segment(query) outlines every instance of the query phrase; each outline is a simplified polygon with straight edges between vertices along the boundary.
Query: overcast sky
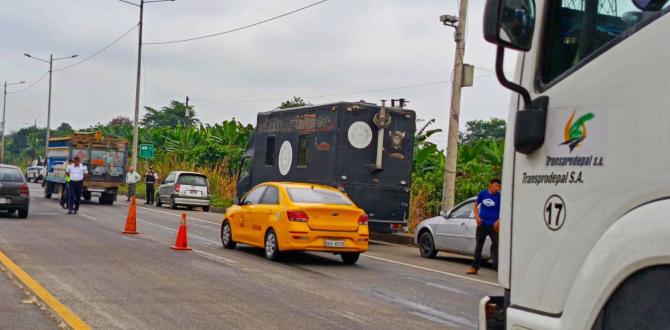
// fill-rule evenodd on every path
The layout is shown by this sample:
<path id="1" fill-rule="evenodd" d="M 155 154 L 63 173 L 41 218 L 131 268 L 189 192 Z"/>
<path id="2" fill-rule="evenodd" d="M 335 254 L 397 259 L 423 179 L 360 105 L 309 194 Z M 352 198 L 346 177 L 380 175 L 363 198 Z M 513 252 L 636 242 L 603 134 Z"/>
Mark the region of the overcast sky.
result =
<path id="1" fill-rule="evenodd" d="M 435 83 L 450 79 L 454 52 L 453 29 L 440 25 L 439 14 L 457 14 L 457 0 L 330 0 L 322 4 L 262 25 L 222 36 L 185 43 L 164 45 L 145 45 L 141 104 L 159 109 L 173 99 L 182 100 L 189 95 L 202 122 L 213 123 L 234 117 L 243 122 L 255 124 L 256 112 L 269 110 L 295 94 L 314 104 L 341 101 L 363 100 L 374 102 L 384 99 L 405 97 L 421 119 L 437 118 L 437 126 L 446 130 L 450 90 L 449 83 Z M 43 58 L 80 54 L 79 58 L 55 62 L 55 68 L 63 67 L 86 57 L 118 38 L 138 21 L 139 9 L 116 0 L 2 0 L 0 15 L 0 80 L 28 82 L 23 86 L 12 86 L 9 90 L 19 90 L 34 82 L 48 70 L 48 64 L 26 58 L 24 53 Z M 110 48 L 88 61 L 74 67 L 54 73 L 52 128 L 66 121 L 78 129 L 122 115 L 132 117 L 134 109 L 135 76 L 137 52 L 137 29 Z M 178 0 L 174 2 L 146 4 L 144 42 L 172 40 L 219 32 L 265 19 L 306 5 L 317 0 L 248 0 L 242 1 L 212 0 Z M 465 62 L 475 65 L 475 86 L 463 90 L 461 124 L 475 118 L 506 117 L 510 93 L 499 85 L 493 75 L 495 48 L 483 40 L 481 29 L 484 1 L 470 1 Z M 13 94 L 7 99 L 7 129 L 14 130 L 36 121 L 41 127 L 46 124 L 48 81 L 46 77 L 25 92 Z M 425 85 L 388 91 L 353 93 L 357 92 L 417 85 Z M 513 55 L 509 54 L 506 70 L 513 71 Z M 441 145 L 446 144 L 446 133 L 434 139 Z"/>

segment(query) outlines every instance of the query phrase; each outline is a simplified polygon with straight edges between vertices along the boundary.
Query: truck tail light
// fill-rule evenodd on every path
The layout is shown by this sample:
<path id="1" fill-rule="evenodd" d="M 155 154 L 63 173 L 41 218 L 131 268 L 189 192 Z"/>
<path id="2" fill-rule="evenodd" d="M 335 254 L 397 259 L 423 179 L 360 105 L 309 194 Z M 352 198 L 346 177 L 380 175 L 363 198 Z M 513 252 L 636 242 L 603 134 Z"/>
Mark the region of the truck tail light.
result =
<path id="1" fill-rule="evenodd" d="M 306 213 L 302 211 L 290 210 L 287 213 L 288 218 L 290 221 L 306 223 L 309 219 Z"/>
<path id="2" fill-rule="evenodd" d="M 362 214 L 358 219 L 358 224 L 361 225 L 368 225 L 368 216 L 366 214 Z"/>
<path id="3" fill-rule="evenodd" d="M 19 188 L 21 196 L 29 196 L 29 187 L 27 183 L 23 183 Z"/>
<path id="4" fill-rule="evenodd" d="M 175 185 L 175 192 L 179 193 L 180 191 L 180 184 L 178 183 L 176 184 Z"/>

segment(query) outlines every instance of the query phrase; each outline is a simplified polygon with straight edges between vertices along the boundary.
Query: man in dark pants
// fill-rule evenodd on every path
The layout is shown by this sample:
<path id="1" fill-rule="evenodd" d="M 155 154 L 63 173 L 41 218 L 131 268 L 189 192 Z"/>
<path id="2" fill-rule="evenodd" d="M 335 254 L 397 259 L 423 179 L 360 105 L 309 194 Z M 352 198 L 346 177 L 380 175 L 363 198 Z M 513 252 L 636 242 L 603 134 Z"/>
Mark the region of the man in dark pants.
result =
<path id="1" fill-rule="evenodd" d="M 88 173 L 86 165 L 80 163 L 80 158 L 76 156 L 73 160 L 74 162 L 67 167 L 66 171 L 66 175 L 70 178 L 69 191 L 68 190 L 69 204 L 68 202 L 69 209 L 68 214 L 77 214 L 78 212 L 80 202 L 83 188 L 83 183 Z"/>
<path id="2" fill-rule="evenodd" d="M 482 251 L 487 235 L 492 240 L 492 257 L 494 266 L 497 270 L 498 244 L 498 234 L 500 211 L 500 189 L 501 183 L 499 179 L 492 179 L 489 183 L 489 188 L 480 192 L 474 205 L 474 214 L 477 222 L 476 237 L 476 244 L 474 261 L 472 267 L 468 270 L 467 274 L 473 275 L 477 274 L 480 267 L 482 255 Z"/>
<path id="3" fill-rule="evenodd" d="M 145 172 L 146 195 L 146 203 L 144 204 L 151 205 L 154 203 L 155 191 L 155 184 L 158 178 L 158 174 L 154 171 L 152 167 L 149 167 L 149 170 Z"/>

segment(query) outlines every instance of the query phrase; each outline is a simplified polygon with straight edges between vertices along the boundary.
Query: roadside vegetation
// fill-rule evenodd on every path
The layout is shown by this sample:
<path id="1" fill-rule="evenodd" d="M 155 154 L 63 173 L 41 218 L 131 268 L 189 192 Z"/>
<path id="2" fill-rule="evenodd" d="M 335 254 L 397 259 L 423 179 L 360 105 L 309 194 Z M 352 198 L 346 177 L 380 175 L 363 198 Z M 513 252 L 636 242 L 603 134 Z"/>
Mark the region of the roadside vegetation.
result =
<path id="1" fill-rule="evenodd" d="M 234 118 L 213 125 L 200 123 L 195 108 L 174 100 L 168 105 L 160 109 L 146 108 L 146 113 L 141 122 L 139 142 L 153 144 L 157 150 L 154 159 L 139 159 L 137 172 L 141 174 L 151 165 L 163 179 L 170 171 L 177 170 L 197 171 L 206 174 L 210 179 L 214 207 L 228 207 L 235 194 L 238 167 L 253 129 L 253 125 L 241 123 Z M 494 118 L 489 120 L 477 120 L 466 123 L 466 130 L 459 135 L 456 193 L 457 203 L 474 195 L 486 186 L 488 180 L 501 175 L 505 127 L 504 120 Z M 430 139 L 442 130 L 432 128 L 436 119 L 417 122 L 417 132 L 414 152 L 413 177 L 410 217 L 410 230 L 420 221 L 440 213 L 445 159 L 445 151 Z M 6 156 L 8 163 L 24 167 L 39 155 L 44 155 L 44 143 L 45 129 L 32 126 L 23 128 L 8 135 L 6 139 Z M 132 121 L 126 117 L 118 117 L 105 124 L 100 124 L 80 130 L 92 132 L 99 131 L 105 135 L 125 138 L 132 142 Z M 310 104 L 297 96 L 279 105 L 277 110 Z M 52 132 L 52 136 L 62 136 L 75 132 L 69 124 L 63 123 Z M 137 191 L 139 197 L 145 197 L 144 185 L 140 184 Z"/>

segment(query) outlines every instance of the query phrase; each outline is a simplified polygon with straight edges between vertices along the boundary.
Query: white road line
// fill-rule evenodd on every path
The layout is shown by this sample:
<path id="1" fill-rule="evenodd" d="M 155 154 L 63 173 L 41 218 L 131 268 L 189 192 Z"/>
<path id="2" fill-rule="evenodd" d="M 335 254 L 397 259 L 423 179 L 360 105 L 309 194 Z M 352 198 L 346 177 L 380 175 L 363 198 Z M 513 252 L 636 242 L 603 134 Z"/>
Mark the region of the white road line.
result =
<path id="1" fill-rule="evenodd" d="M 91 220 L 96 220 L 97 218 L 92 216 L 80 213 L 77 215 L 80 215 L 87 218 Z"/>
<path id="2" fill-rule="evenodd" d="M 182 215 L 154 209 L 140 206 L 137 206 L 138 209 L 146 210 L 173 216 L 180 217 Z M 221 223 L 210 221 L 205 220 L 197 218 L 190 216 L 186 215 L 189 220 L 193 220 L 202 222 L 212 224 L 220 225 Z M 119 202 L 117 204 L 129 206 L 128 205 L 130 204 Z"/>
<path id="3" fill-rule="evenodd" d="M 196 253 L 203 255 L 203 256 L 219 260 L 224 262 L 229 263 L 237 264 L 238 262 L 234 260 L 220 256 L 210 253 L 199 250 L 194 250 L 196 249 L 192 250 Z"/>
<path id="4" fill-rule="evenodd" d="M 371 255 L 366 253 L 360 255 L 362 256 L 373 259 L 386 262 L 405 266 L 421 270 L 437 273 L 448 276 L 452 277 L 466 280 L 489 285 L 499 287 L 499 284 L 492 282 L 477 279 L 461 275 L 451 273 L 429 268 L 410 264 Z"/>

